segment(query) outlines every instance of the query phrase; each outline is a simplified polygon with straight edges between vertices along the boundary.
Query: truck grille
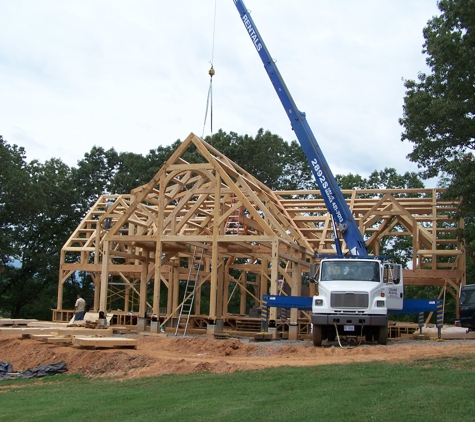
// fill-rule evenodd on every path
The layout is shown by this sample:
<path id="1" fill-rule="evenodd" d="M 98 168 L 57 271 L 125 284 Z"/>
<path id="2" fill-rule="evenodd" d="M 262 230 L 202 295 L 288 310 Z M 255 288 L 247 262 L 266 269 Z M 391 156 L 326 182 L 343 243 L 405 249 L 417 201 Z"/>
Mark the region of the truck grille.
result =
<path id="1" fill-rule="evenodd" d="M 368 294 L 363 292 L 362 293 L 346 292 L 337 292 L 331 294 L 331 308 L 367 308 L 369 299 L 368 298 Z"/>

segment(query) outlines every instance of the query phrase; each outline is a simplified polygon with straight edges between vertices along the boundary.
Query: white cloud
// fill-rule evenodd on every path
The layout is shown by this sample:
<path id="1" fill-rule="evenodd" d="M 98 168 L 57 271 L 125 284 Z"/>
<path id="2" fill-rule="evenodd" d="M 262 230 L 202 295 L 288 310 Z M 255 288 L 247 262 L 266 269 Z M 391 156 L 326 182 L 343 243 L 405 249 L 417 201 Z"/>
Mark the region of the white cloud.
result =
<path id="1" fill-rule="evenodd" d="M 2 5 L 2 30 L 0 34 L 0 132 L 8 143 L 25 146 L 29 159 L 45 160 L 56 156 L 73 166 L 94 145 L 143 154 L 160 145 L 168 145 L 192 132 L 202 134 L 209 80 L 208 73 L 212 54 L 215 0 L 139 1 L 85 0 L 78 2 L 22 0 L 3 0 Z M 402 114 L 404 87 L 401 78 L 416 79 L 418 71 L 426 71 L 422 47 L 422 30 L 431 17 L 439 13 L 434 0 L 341 1 L 279 0 L 246 0 L 246 4 L 284 79 L 298 106 L 307 113 L 308 121 L 335 174 L 359 173 L 366 176 L 373 170 L 394 166 L 400 173 L 417 168 L 404 157 L 411 151 L 411 144 L 400 142 L 401 128 L 397 121 Z M 295 138 L 287 118 L 231 0 L 218 0 L 214 41 L 213 128 L 253 135 L 262 127 L 290 141 Z M 205 135 L 209 134 L 209 116 Z"/>

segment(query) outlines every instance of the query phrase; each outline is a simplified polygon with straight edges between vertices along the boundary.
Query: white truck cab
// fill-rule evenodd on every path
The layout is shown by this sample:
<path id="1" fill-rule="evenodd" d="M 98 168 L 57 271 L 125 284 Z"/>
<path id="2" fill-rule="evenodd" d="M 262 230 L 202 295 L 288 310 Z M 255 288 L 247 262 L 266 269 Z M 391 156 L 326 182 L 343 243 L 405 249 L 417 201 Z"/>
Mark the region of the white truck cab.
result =
<path id="1" fill-rule="evenodd" d="M 375 259 L 354 259 L 330 258 L 321 260 L 315 294 L 312 303 L 312 320 L 313 342 L 315 346 L 320 346 L 325 338 L 333 342 L 336 336 L 364 337 L 368 341 L 374 340 L 381 344 L 387 344 L 388 338 L 388 309 L 403 309 L 403 289 L 402 268 L 400 264 L 384 263 Z"/>

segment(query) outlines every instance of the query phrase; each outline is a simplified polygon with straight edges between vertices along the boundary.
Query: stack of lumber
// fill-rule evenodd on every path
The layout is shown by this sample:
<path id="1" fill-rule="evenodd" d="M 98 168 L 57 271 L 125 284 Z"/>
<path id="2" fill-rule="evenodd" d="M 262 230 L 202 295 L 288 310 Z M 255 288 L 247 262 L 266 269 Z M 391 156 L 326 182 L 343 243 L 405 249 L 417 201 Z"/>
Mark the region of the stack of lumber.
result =
<path id="1" fill-rule="evenodd" d="M 112 335 L 118 330 L 109 326 L 102 326 L 98 329 L 89 328 L 84 326 L 71 326 L 71 324 L 33 320 L 15 320 L 2 318 L 0 325 L 0 334 L 17 334 L 21 335 L 22 339 L 30 338 L 47 343 L 62 345 L 72 345 L 76 347 L 87 348 L 114 348 L 131 347 L 136 348 L 138 341 L 135 339 L 119 336 L 116 337 Z M 127 327 L 118 327 L 119 331 L 125 331 Z M 94 314 L 91 318 L 94 319 Z"/>
<path id="2" fill-rule="evenodd" d="M 136 348 L 138 343 L 137 339 L 122 337 L 116 337 L 108 336 L 104 337 L 89 335 L 77 335 L 71 336 L 43 334 L 38 334 L 31 337 L 35 340 L 42 341 L 46 343 L 53 344 L 70 345 L 81 348 L 91 348 L 95 349 L 100 348 L 118 348 L 131 347 Z"/>
<path id="3" fill-rule="evenodd" d="M 89 335 L 92 333 L 95 335 L 104 336 L 109 336 L 113 334 L 112 328 L 105 329 L 99 330 L 94 330 L 86 328 L 78 327 L 65 327 L 64 325 L 60 328 L 52 326 L 48 328 L 46 327 L 32 327 L 18 328 L 14 327 L 10 328 L 0 328 L 0 334 L 20 334 L 24 338 L 34 335 L 38 335 L 42 334 L 45 335 L 66 336 Z"/>
<path id="4" fill-rule="evenodd" d="M 44 341 L 42 342 L 53 344 L 68 345 L 72 343 L 72 337 L 70 336 L 59 335 L 43 334 L 34 334 L 36 335 L 31 335 L 31 338 L 35 340 Z"/>
<path id="5" fill-rule="evenodd" d="M 136 348 L 138 343 L 137 339 L 133 338 L 119 337 L 100 337 L 78 336 L 74 336 L 72 339 L 72 345 L 77 347 L 86 348 L 118 348 L 118 347 L 122 348 L 127 347 Z"/>
<path id="6" fill-rule="evenodd" d="M 26 326 L 30 323 L 38 321 L 35 319 L 18 319 L 0 318 L 0 326 L 4 327 L 5 326 Z"/>

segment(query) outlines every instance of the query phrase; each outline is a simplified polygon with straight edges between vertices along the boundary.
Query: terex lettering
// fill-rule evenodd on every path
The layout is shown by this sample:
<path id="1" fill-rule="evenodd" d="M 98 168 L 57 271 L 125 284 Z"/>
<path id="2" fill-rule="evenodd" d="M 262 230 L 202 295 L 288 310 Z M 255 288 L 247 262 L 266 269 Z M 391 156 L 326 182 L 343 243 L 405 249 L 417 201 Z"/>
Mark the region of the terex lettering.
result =
<path id="1" fill-rule="evenodd" d="M 247 15 L 243 15 L 242 18 L 244 24 L 258 52 L 259 51 L 260 51 L 262 47 L 262 44 L 261 44 L 256 32 L 252 26 L 252 25 Z"/>

